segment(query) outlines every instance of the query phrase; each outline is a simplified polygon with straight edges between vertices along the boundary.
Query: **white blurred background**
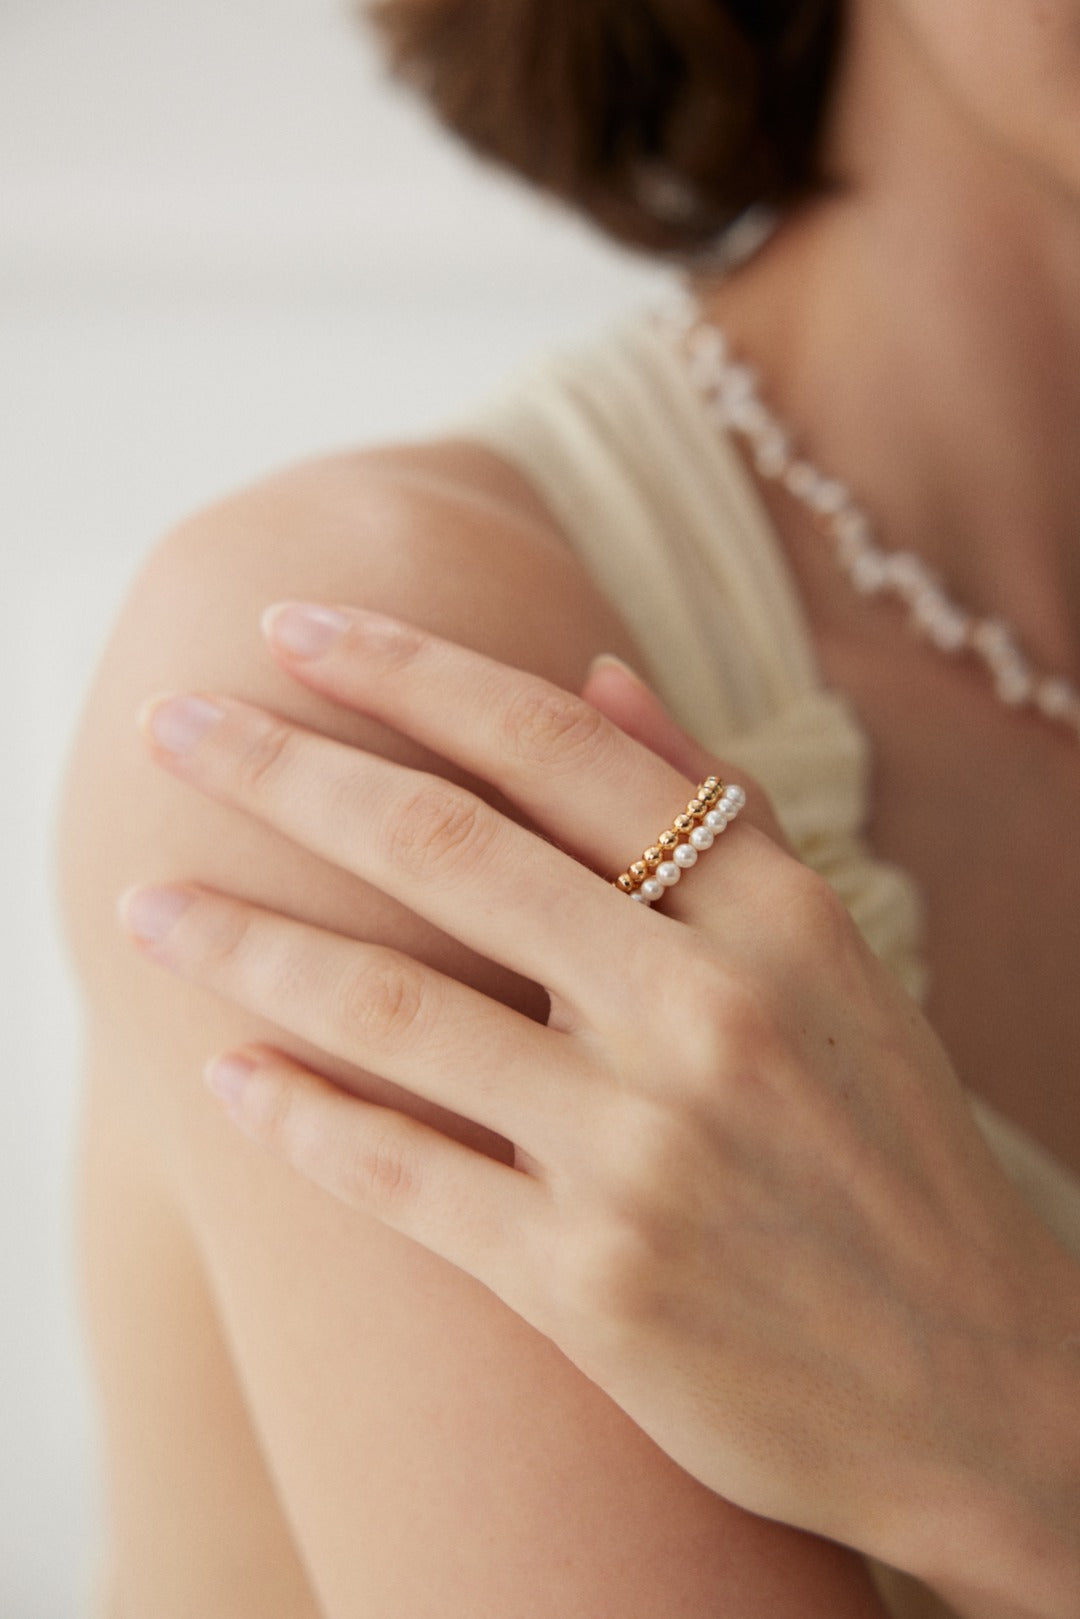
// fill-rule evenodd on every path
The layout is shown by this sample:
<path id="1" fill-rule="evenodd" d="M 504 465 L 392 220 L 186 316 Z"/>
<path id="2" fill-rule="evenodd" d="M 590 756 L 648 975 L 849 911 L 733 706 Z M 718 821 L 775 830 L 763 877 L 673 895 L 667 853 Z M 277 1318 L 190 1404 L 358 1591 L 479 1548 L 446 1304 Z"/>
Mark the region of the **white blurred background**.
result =
<path id="1" fill-rule="evenodd" d="M 79 1083 L 79 1008 L 56 923 L 50 859 L 56 791 L 79 703 L 128 582 L 153 541 L 183 513 L 281 463 L 336 445 L 429 433 L 542 347 L 573 340 L 671 286 L 670 274 L 606 245 L 586 227 L 477 165 L 380 76 L 377 60 L 342 0 L 0 0 L 0 799 L 3 915 L 0 978 L 0 1619 L 82 1619 L 100 1532 L 93 1419 L 72 1289 L 68 1172 Z"/>

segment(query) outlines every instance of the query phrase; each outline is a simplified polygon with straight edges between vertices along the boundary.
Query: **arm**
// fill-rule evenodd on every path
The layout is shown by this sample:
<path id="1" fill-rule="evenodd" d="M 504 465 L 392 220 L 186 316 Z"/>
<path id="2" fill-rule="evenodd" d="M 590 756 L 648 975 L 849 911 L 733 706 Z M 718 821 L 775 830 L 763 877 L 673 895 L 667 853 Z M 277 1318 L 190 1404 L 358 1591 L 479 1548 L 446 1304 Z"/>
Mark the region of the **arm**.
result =
<path id="1" fill-rule="evenodd" d="M 962 1466 L 954 1454 L 928 1482 L 927 1500 L 934 1501 L 934 1513 L 910 1514 L 911 1545 L 897 1551 L 965 1619 L 1063 1619 L 1080 1611 L 1080 1331 L 1080 1266 L 1048 1236 L 1043 1247 L 1045 1271 L 1032 1277 L 1034 1306 L 1023 1331 L 1004 1332 L 988 1348 L 978 1376 L 959 1363 L 954 1386 L 957 1428 L 980 1441 Z"/>
<path id="2" fill-rule="evenodd" d="M 155 773 L 135 732 L 135 711 L 149 692 L 191 686 L 229 691 L 326 734 L 430 767 L 439 761 L 391 730 L 296 688 L 268 660 L 257 629 L 262 606 L 287 596 L 343 599 L 399 613 L 575 689 L 595 651 L 613 650 L 633 660 L 634 648 L 556 536 L 496 492 L 455 487 L 443 450 L 433 460 L 367 457 L 302 470 L 203 516 L 160 546 L 134 585 L 94 683 L 68 774 L 60 828 L 61 890 L 70 946 L 87 1005 L 93 1095 L 105 1131 L 125 1134 L 182 1222 L 242 1404 L 282 1515 L 323 1614 L 497 1615 L 745 1616 L 781 1611 L 866 1619 L 881 1615 L 859 1559 L 835 1546 L 734 1509 L 683 1473 L 551 1345 L 475 1282 L 402 1237 L 341 1207 L 229 1130 L 198 1080 L 208 1056 L 260 1039 L 343 1078 L 364 1094 L 406 1108 L 499 1157 L 507 1144 L 352 1069 L 204 990 L 166 978 L 133 955 L 115 922 L 115 898 L 127 885 L 184 876 L 344 934 L 391 943 L 541 1019 L 544 996 L 276 833 Z M 148 1478 L 114 1503 L 118 1552 L 131 1611 L 194 1612 L 182 1580 L 202 1553 L 195 1533 L 164 1595 L 159 1550 L 171 1492 Z M 125 1389 L 118 1387 L 110 1402 L 109 1440 L 120 1446 Z M 187 1400 L 179 1371 L 161 1399 Z M 486 796 L 492 790 L 444 764 L 442 769 Z"/>

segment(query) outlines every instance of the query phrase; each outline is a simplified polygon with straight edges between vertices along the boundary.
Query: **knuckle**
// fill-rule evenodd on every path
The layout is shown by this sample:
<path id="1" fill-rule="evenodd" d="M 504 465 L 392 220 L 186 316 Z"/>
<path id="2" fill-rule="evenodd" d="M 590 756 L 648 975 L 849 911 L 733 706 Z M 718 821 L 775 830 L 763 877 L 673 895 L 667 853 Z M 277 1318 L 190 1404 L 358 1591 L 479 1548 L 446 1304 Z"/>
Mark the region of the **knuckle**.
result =
<path id="1" fill-rule="evenodd" d="M 607 1200 L 622 1220 L 639 1229 L 647 1225 L 655 1237 L 654 1225 L 693 1169 L 700 1150 L 700 1128 L 693 1088 L 680 1085 L 679 1094 L 658 1099 L 639 1098 L 633 1108 L 622 1106 L 620 1124 L 614 1135 Z"/>
<path id="2" fill-rule="evenodd" d="M 257 1114 L 251 1121 L 254 1132 L 262 1144 L 275 1154 L 292 1163 L 302 1157 L 302 1145 L 297 1128 L 293 1087 L 277 1079 L 272 1071 L 265 1074 L 259 1089 Z"/>
<path id="3" fill-rule="evenodd" d="M 284 721 L 273 721 L 257 727 L 236 763 L 236 781 L 244 794 L 260 794 L 272 787 L 289 772 L 296 749 L 298 738 L 295 728 Z"/>
<path id="4" fill-rule="evenodd" d="M 696 1038 L 696 1067 L 691 1069 L 692 1095 L 707 1110 L 712 1124 L 722 1124 L 735 1096 L 743 1093 L 747 1085 L 774 1071 L 784 1057 L 786 1042 L 783 1030 L 783 1000 L 774 984 L 761 982 L 748 974 L 730 980 L 714 1004 L 710 1018 L 690 1031 L 690 1039 Z"/>
<path id="5" fill-rule="evenodd" d="M 471 869 L 483 855 L 494 835 L 495 817 L 483 801 L 438 777 L 431 777 L 395 807 L 387 836 L 388 855 L 393 864 L 406 864 L 418 874 L 430 877 L 448 873 L 461 868 Z"/>
<path id="6" fill-rule="evenodd" d="M 656 1031 L 663 1044 L 663 1072 L 679 1075 L 676 1094 L 663 1093 L 664 1107 L 681 1110 L 686 1119 L 667 1122 L 676 1131 L 688 1122 L 692 1131 L 721 1122 L 731 1087 L 776 1060 L 782 1043 L 781 1009 L 773 986 L 747 965 L 736 971 L 702 951 L 671 988 Z M 674 1134 L 668 1146 L 693 1151 L 693 1142 Z M 656 1139 L 665 1141 L 663 1118 Z"/>
<path id="7" fill-rule="evenodd" d="M 722 1055 L 721 1067 L 729 1073 L 742 1077 L 775 1058 L 780 1041 L 774 996 L 748 980 L 731 986 L 718 1017 Z"/>
<path id="8" fill-rule="evenodd" d="M 733 975 L 703 950 L 683 966 L 677 980 L 668 986 L 665 1003 L 660 1009 L 660 1032 L 685 1083 L 691 1088 L 712 1084 L 727 1062 L 733 1028 L 741 1024 L 747 1001 L 745 989 Z"/>
<path id="9" fill-rule="evenodd" d="M 385 674 L 396 672 L 410 664 L 420 655 L 430 649 L 434 639 L 427 631 L 409 622 L 394 618 L 389 618 L 373 609 L 368 610 L 374 612 L 378 625 L 377 640 L 373 637 L 370 629 L 358 631 L 354 625 L 347 631 L 346 642 L 368 662 L 373 654 L 377 657 L 380 671 Z"/>
<path id="10" fill-rule="evenodd" d="M 345 1028 L 379 1047 L 395 1047 L 414 1033 L 423 1013 L 425 1001 L 419 976 L 400 961 L 378 958 L 360 970 L 353 970 L 345 979 L 339 992 L 339 1013 Z"/>
<path id="11" fill-rule="evenodd" d="M 608 1331 L 638 1322 L 656 1310 L 662 1263 L 649 1231 L 641 1221 L 608 1213 L 595 1218 L 577 1233 L 564 1256 L 562 1285 L 565 1301 L 574 1315 Z"/>
<path id="12" fill-rule="evenodd" d="M 841 949 L 850 937 L 853 926 L 850 915 L 839 895 L 824 878 L 807 866 L 797 865 L 788 875 L 782 904 L 786 923 L 786 931 L 802 955 L 808 951 L 832 953 Z"/>
<path id="13" fill-rule="evenodd" d="M 384 1208 L 413 1201 L 419 1195 L 420 1179 L 417 1164 L 399 1133 L 390 1128 L 376 1126 L 355 1149 L 346 1173 L 351 1200 L 358 1204 Z"/>
<path id="14" fill-rule="evenodd" d="M 255 912 L 248 906 L 226 900 L 215 900 L 200 907 L 202 913 L 199 919 L 197 954 L 200 967 L 204 972 L 237 971 L 250 953 L 255 925 Z"/>
<path id="15" fill-rule="evenodd" d="M 509 705 L 503 721 L 507 745 L 522 762 L 532 765 L 580 768 L 584 757 L 592 755 L 608 724 L 602 713 L 576 696 L 551 685 L 538 684 L 527 688 Z"/>
<path id="16" fill-rule="evenodd" d="M 689 1187 L 697 1186 L 708 1169 L 702 1158 L 703 1134 L 694 1102 L 681 1099 L 674 1101 L 622 1096 L 605 1128 L 605 1149 L 602 1162 L 596 1165 L 588 1209 L 576 1222 L 564 1255 L 563 1285 L 569 1307 L 580 1319 L 608 1328 L 639 1323 L 662 1310 L 666 1289 L 686 1248 Z"/>

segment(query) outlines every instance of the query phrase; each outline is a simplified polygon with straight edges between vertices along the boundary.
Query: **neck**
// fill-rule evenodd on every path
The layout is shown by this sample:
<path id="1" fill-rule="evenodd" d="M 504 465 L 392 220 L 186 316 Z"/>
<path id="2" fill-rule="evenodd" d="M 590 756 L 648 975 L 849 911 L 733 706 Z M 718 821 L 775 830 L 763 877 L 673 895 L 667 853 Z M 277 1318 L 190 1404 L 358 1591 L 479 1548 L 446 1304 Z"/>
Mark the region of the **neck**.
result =
<path id="1" fill-rule="evenodd" d="M 941 572 L 952 592 L 980 611 L 1000 613 L 1016 624 L 1034 655 L 1049 665 L 1080 672 L 1080 195 L 1071 195 L 993 140 L 926 75 L 913 86 L 912 47 L 900 37 L 855 23 L 828 133 L 826 166 L 841 180 L 837 193 L 793 213 L 764 250 L 719 287 L 701 284 L 703 302 L 763 372 L 763 391 L 822 469 L 844 479 L 875 521 L 885 546 L 911 548 Z"/>

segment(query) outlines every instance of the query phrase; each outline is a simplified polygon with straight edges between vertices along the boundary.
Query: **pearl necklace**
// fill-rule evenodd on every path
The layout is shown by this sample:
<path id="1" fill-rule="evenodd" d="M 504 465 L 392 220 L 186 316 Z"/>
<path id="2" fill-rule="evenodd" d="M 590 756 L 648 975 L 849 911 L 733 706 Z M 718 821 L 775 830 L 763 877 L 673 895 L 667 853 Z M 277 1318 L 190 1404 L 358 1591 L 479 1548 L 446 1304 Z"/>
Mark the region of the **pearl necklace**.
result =
<path id="1" fill-rule="evenodd" d="M 717 427 L 744 437 L 752 452 L 754 465 L 762 477 L 779 483 L 808 509 L 820 534 L 831 542 L 835 560 L 857 592 L 865 597 L 892 596 L 907 607 L 910 627 L 945 655 L 972 655 L 981 661 L 1001 702 L 1013 709 L 1031 707 L 1049 720 L 1065 725 L 1080 742 L 1080 692 L 1068 678 L 1037 669 L 1021 651 L 1016 630 L 1000 617 L 980 617 L 952 600 L 931 570 L 910 550 L 887 550 L 878 544 L 868 516 L 854 501 L 846 485 L 794 454 L 791 435 L 759 397 L 757 371 L 733 357 L 723 330 L 702 317 L 696 298 L 687 293 L 673 309 L 657 312 L 657 323 L 674 338 L 686 361 L 690 377 Z"/>

